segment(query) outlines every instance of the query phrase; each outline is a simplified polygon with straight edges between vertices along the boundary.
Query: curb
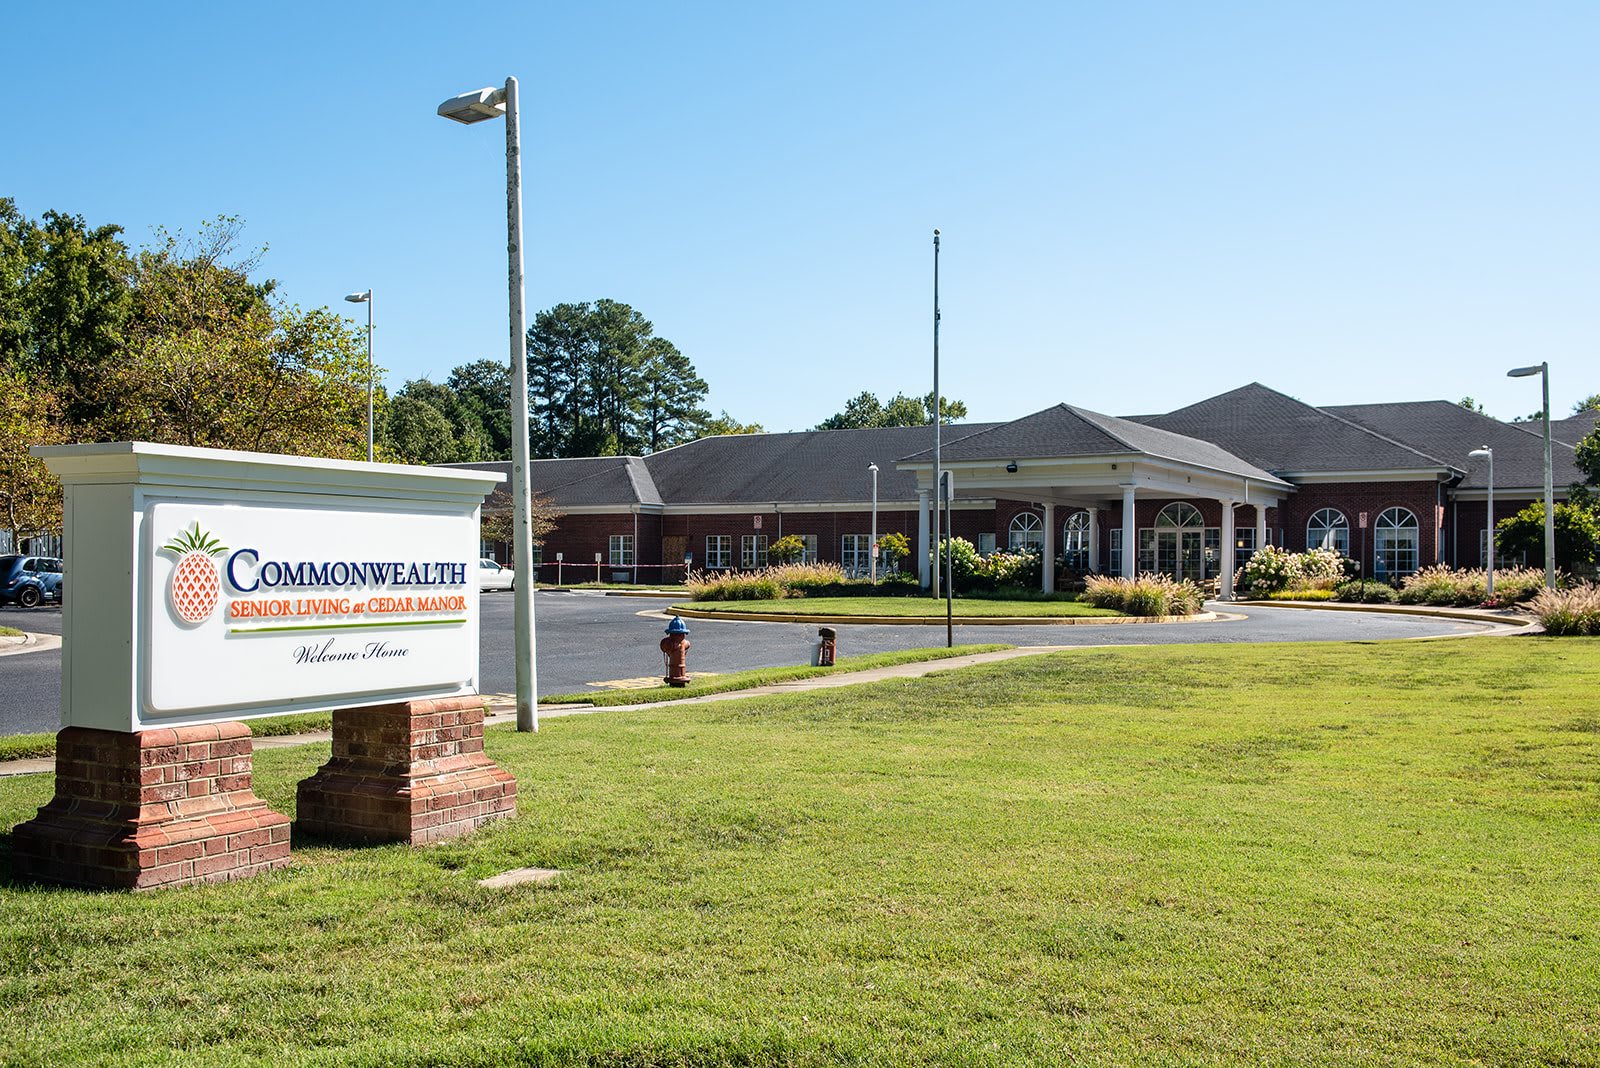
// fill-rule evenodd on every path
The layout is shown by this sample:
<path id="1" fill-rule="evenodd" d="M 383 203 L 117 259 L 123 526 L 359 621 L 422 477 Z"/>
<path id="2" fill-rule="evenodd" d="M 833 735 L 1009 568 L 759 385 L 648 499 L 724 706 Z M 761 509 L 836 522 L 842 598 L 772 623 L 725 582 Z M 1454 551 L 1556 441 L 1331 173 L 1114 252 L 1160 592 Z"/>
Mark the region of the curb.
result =
<path id="1" fill-rule="evenodd" d="M 848 616 L 705 611 L 673 606 L 673 614 L 701 620 L 745 621 L 841 625 L 854 624 L 885 625 L 943 625 L 948 621 L 943 616 Z M 1222 618 L 1216 612 L 1206 611 L 1187 616 L 1121 617 L 1056 617 L 954 616 L 950 621 L 953 625 L 972 626 L 1019 626 L 1114 625 L 1210 622 Z"/>
<path id="2" fill-rule="evenodd" d="M 59 643 L 59 636 L 26 632 L 18 636 L 0 636 L 0 657 L 34 650 L 40 646 L 51 647 L 52 643 Z"/>
<path id="3" fill-rule="evenodd" d="M 1535 619 L 1528 616 L 1483 609 L 1451 608 L 1437 606 L 1387 605 L 1375 605 L 1335 602 L 1280 601 L 1265 600 L 1242 600 L 1228 603 L 1253 607 L 1314 609 L 1382 614 L 1421 616 L 1493 623 L 1508 626 L 1537 628 Z"/>

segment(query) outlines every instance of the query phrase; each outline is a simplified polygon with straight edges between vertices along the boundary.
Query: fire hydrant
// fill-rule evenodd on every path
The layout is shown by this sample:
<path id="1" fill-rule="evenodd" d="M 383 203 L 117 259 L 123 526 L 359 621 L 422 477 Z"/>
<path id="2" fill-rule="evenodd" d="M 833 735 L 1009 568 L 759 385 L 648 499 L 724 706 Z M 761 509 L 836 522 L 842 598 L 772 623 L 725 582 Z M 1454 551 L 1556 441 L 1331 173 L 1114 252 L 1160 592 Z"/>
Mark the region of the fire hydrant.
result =
<path id="1" fill-rule="evenodd" d="M 836 629 L 822 626 L 819 630 L 819 637 L 818 666 L 834 666 L 836 649 Z"/>
<path id="2" fill-rule="evenodd" d="M 688 639 L 689 629 L 680 617 L 674 616 L 665 630 L 666 636 L 661 640 L 660 644 L 667 673 L 663 681 L 670 686 L 681 687 L 688 685 L 690 681 L 686 666 L 686 654 L 692 643 Z"/>

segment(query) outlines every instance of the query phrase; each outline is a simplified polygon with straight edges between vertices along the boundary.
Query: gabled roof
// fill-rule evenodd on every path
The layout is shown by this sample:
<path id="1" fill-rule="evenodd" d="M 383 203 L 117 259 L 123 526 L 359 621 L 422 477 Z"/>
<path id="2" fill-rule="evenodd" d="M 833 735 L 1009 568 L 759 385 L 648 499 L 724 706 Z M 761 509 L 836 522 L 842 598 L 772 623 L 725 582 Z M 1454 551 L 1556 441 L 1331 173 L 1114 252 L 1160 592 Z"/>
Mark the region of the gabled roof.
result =
<path id="1" fill-rule="evenodd" d="M 710 504 L 859 503 L 870 499 L 871 484 L 868 466 L 875 462 L 879 468 L 879 498 L 885 501 L 907 501 L 916 499 L 915 476 L 895 469 L 894 462 L 902 456 L 932 442 L 932 426 L 856 430 L 835 430 L 708 437 L 652 454 L 642 459 L 663 499 L 675 505 Z M 946 425 L 942 433 L 948 442 L 997 426 L 990 423 Z"/>
<path id="2" fill-rule="evenodd" d="M 1148 455 L 1264 482 L 1280 481 L 1265 470 L 1243 460 L 1210 442 L 1065 404 L 1058 405 L 965 437 L 941 448 L 942 461 L 1120 455 Z M 904 458 L 904 462 L 932 461 L 932 449 L 925 449 Z"/>
<path id="3" fill-rule="evenodd" d="M 1278 474 L 1422 470 L 1444 472 L 1459 470 L 1462 465 L 1449 463 L 1327 410 L 1316 408 L 1256 382 L 1163 415 L 1140 417 L 1141 424 L 1205 439 L 1254 464 Z"/>
<path id="4" fill-rule="evenodd" d="M 1463 488 L 1484 489 L 1488 484 L 1488 460 L 1469 458 L 1469 452 L 1487 444 L 1494 450 L 1495 481 L 1498 487 L 1537 487 L 1543 484 L 1542 428 L 1537 437 L 1524 432 L 1519 426 L 1502 422 L 1447 400 L 1331 406 L 1324 409 L 1433 455 L 1450 457 L 1452 463 L 1466 471 L 1460 484 Z M 1561 443 L 1553 432 L 1553 482 L 1560 488 L 1580 479 L 1570 446 Z"/>
<path id="5" fill-rule="evenodd" d="M 1567 418 L 1558 420 L 1553 419 L 1550 424 L 1552 440 L 1575 446 L 1582 438 L 1593 432 L 1600 421 L 1600 410 L 1590 409 Z M 1542 438 L 1542 426 L 1537 422 L 1512 424 L 1520 429 L 1525 429 Z"/>
<path id="6" fill-rule="evenodd" d="M 531 491 L 549 497 L 556 508 L 567 508 L 608 505 L 659 505 L 663 503 L 644 461 L 637 457 L 587 457 L 578 458 L 534 460 L 529 464 L 529 479 Z M 441 465 L 506 473 L 509 484 L 511 465 L 509 461 Z"/>

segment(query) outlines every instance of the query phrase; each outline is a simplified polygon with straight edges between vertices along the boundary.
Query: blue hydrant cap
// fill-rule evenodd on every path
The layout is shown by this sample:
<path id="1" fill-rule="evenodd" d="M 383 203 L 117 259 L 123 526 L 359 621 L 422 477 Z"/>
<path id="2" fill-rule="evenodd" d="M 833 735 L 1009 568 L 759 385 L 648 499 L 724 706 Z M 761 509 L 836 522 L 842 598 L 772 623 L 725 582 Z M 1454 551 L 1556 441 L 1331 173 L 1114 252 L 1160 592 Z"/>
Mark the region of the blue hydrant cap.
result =
<path id="1" fill-rule="evenodd" d="M 669 635 L 687 634 L 691 632 L 680 616 L 674 616 L 664 632 Z"/>

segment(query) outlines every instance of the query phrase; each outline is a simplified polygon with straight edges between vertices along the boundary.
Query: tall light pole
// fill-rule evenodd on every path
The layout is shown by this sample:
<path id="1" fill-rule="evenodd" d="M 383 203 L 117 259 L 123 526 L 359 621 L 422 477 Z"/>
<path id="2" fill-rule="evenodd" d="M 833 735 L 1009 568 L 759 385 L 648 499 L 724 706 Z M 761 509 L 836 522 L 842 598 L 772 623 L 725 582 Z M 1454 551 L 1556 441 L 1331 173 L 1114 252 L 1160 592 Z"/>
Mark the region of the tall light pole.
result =
<path id="1" fill-rule="evenodd" d="M 935 598 L 940 597 L 940 567 L 938 547 L 940 532 L 940 495 L 942 491 L 941 472 L 941 426 L 942 416 L 940 400 L 939 361 L 939 336 L 940 322 L 939 299 L 939 269 L 940 231 L 936 228 L 933 232 L 933 393 L 932 399 L 934 432 L 933 468 L 935 487 L 932 522 L 934 546 L 932 566 L 932 593 Z"/>
<path id="2" fill-rule="evenodd" d="M 532 552 L 529 470 L 529 425 L 526 374 L 518 81 L 510 76 L 502 89 L 483 88 L 448 99 L 437 108 L 438 115 L 467 125 L 502 116 L 506 119 L 506 202 L 508 233 L 508 279 L 510 314 L 511 416 L 513 522 L 513 568 L 518 576 L 513 587 L 517 730 L 537 731 L 535 632 L 533 595 L 536 582 Z"/>
<path id="3" fill-rule="evenodd" d="M 878 474 L 879 469 L 876 463 L 870 463 L 868 469 L 871 475 L 872 489 L 871 552 L 869 570 L 870 580 L 875 586 L 877 579 L 877 562 L 878 558 L 877 537 Z"/>
<path id="4" fill-rule="evenodd" d="M 364 292 L 347 294 L 344 299 L 348 302 L 357 303 L 365 303 L 367 307 L 367 373 L 368 383 L 367 458 L 368 462 L 374 461 L 374 387 L 372 348 L 374 292 L 370 289 Z"/>
<path id="5" fill-rule="evenodd" d="M 1479 449 L 1471 451 L 1468 455 L 1472 458 L 1488 458 L 1487 536 L 1487 556 L 1486 599 L 1492 600 L 1494 593 L 1495 520 L 1494 519 L 1494 467 L 1492 446 L 1484 445 Z"/>
<path id="6" fill-rule="evenodd" d="M 1543 403 L 1542 416 L 1544 443 L 1544 528 L 1546 588 L 1555 588 L 1555 578 L 1553 474 L 1550 416 L 1548 361 L 1538 365 L 1516 368 L 1507 372 L 1508 377 L 1519 378 L 1539 374 L 1542 380 Z"/>

